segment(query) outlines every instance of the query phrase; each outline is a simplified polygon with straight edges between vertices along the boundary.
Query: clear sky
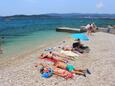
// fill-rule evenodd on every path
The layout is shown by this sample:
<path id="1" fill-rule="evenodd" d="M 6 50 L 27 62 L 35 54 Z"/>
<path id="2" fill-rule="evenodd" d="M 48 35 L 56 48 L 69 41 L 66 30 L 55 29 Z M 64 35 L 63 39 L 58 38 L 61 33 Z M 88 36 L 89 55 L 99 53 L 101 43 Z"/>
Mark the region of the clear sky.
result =
<path id="1" fill-rule="evenodd" d="M 32 14 L 36 14 L 53 13 L 107 13 L 112 14 L 114 13 L 115 15 L 115 0 L 0 0 L 0 16 L 10 15 L 23 14 L 31 15 Z"/>

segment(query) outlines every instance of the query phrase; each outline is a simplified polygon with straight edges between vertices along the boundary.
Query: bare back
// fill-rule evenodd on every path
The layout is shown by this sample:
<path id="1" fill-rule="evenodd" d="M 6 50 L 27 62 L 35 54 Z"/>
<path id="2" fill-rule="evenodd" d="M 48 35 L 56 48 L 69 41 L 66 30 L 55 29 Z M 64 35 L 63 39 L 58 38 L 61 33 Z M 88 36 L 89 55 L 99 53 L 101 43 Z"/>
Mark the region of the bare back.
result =
<path id="1" fill-rule="evenodd" d="M 59 68 L 66 69 L 67 64 L 66 64 L 62 62 L 57 62 L 53 64 L 55 65 L 54 66 L 58 67 Z"/>

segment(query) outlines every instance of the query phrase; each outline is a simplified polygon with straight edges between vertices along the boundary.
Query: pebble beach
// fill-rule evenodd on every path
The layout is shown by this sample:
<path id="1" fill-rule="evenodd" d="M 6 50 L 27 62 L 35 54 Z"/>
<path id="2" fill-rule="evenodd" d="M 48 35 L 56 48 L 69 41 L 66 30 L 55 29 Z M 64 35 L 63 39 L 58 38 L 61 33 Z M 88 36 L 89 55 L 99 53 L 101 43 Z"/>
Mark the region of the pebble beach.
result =
<path id="1" fill-rule="evenodd" d="M 97 32 L 90 36 L 89 35 L 90 40 L 86 42 L 87 41 L 82 41 L 85 45 L 89 46 L 90 50 L 90 52 L 82 55 L 76 60 L 75 61 L 71 61 L 69 62 L 83 69 L 87 68 L 91 71 L 91 75 L 87 75 L 87 77 L 80 76 L 78 75 L 76 76 L 72 79 L 65 80 L 64 78 L 55 76 L 55 75 L 50 78 L 47 79 L 42 77 L 41 76 L 39 72 L 34 66 L 35 62 L 36 63 L 46 62 L 44 60 L 38 59 L 38 56 L 43 52 L 43 48 L 39 49 L 37 49 L 31 53 L 28 54 L 16 59 L 10 59 L 9 61 L 1 62 L 0 63 L 0 86 L 65 86 L 63 85 L 70 86 L 115 86 L 115 35 L 103 32 Z M 55 42 L 52 42 L 52 44 L 45 46 L 46 48 L 49 47 L 53 47 L 58 46 L 57 44 L 59 43 Z M 67 44 L 72 44 L 72 39 L 68 38 L 66 38 L 67 42 Z"/>

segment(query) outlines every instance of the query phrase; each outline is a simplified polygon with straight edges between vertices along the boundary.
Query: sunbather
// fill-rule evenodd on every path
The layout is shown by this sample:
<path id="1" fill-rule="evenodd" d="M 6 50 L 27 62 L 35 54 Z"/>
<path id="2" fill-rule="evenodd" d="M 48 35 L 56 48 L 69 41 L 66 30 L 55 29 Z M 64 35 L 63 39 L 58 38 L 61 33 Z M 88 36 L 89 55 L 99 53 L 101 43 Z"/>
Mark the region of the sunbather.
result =
<path id="1" fill-rule="evenodd" d="M 39 64 L 35 65 L 35 67 L 40 66 L 42 66 L 41 70 L 40 68 L 40 73 L 41 73 L 43 77 L 48 78 L 52 76 L 54 74 L 65 78 L 66 79 L 73 78 L 73 74 L 72 73 L 67 71 L 68 70 L 61 69 L 54 66 L 50 66 L 42 64 Z"/>
<path id="2" fill-rule="evenodd" d="M 52 51 L 48 52 L 54 56 L 63 57 L 67 57 L 67 56 L 58 52 L 54 51 Z"/>
<path id="3" fill-rule="evenodd" d="M 55 66 L 59 68 L 65 69 L 70 72 L 80 75 L 87 76 L 85 74 L 86 72 L 90 74 L 89 70 L 88 69 L 84 70 L 82 70 L 72 65 L 66 64 L 62 62 L 55 62 L 54 65 Z"/>
<path id="4" fill-rule="evenodd" d="M 41 54 L 40 58 L 43 59 L 47 58 L 52 59 L 53 62 L 62 61 L 63 62 L 67 62 L 67 59 L 66 58 L 62 58 L 53 54 L 54 53 L 50 52 L 47 54 Z"/>
<path id="5" fill-rule="evenodd" d="M 53 51 L 50 52 L 55 56 L 62 57 L 66 59 L 64 60 L 73 60 L 72 56 L 73 57 L 78 57 L 79 55 L 75 53 L 74 53 L 71 51 L 61 51 L 60 53 Z M 64 54 L 64 52 L 65 52 L 65 53 Z"/>
<path id="6" fill-rule="evenodd" d="M 65 46 L 61 48 L 66 51 L 71 51 L 72 50 L 72 46 Z"/>
<path id="7" fill-rule="evenodd" d="M 88 49 L 88 46 L 84 46 L 83 43 L 82 45 L 80 39 L 77 39 L 75 40 L 76 42 L 72 44 L 73 49 L 72 47 L 73 51 L 77 50 L 78 52 L 83 53 L 84 51 L 84 50 Z"/>
<path id="8" fill-rule="evenodd" d="M 79 55 L 78 53 L 73 53 L 75 52 L 69 51 L 62 50 L 59 52 L 65 55 L 66 55 L 71 58 L 72 56 L 72 58 L 76 58 L 80 56 Z"/>
<path id="9" fill-rule="evenodd" d="M 72 51 L 72 52 L 77 54 L 80 55 L 82 55 L 80 53 L 71 46 L 66 46 L 62 48 L 62 50 L 67 51 Z"/>

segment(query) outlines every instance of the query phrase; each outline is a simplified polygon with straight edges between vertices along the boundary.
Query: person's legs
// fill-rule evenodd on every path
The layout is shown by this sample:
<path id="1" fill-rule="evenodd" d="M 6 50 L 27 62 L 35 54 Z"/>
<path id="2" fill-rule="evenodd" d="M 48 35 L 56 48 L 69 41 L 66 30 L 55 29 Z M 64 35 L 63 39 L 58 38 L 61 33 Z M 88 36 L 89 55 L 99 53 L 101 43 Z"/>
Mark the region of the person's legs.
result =
<path id="1" fill-rule="evenodd" d="M 86 73 L 91 74 L 91 73 L 87 68 L 86 70 L 78 69 L 77 66 L 74 70 L 76 74 L 86 75 L 84 74 Z"/>
<path id="2" fill-rule="evenodd" d="M 65 78 L 69 75 L 70 75 L 70 72 L 67 71 L 59 68 L 56 68 L 55 66 L 54 70 L 54 74 Z"/>
<path id="3" fill-rule="evenodd" d="M 92 34 L 92 30 L 90 29 L 87 30 L 87 35 L 91 35 Z"/>
<path id="4" fill-rule="evenodd" d="M 87 29 L 87 35 L 91 34 L 90 33 L 89 29 L 88 31 Z"/>
<path id="5" fill-rule="evenodd" d="M 90 29 L 90 35 L 92 35 L 92 31 Z"/>
<path id="6" fill-rule="evenodd" d="M 77 75 L 84 75 L 82 76 L 86 77 L 86 75 L 84 71 L 80 70 L 73 70 L 72 73 L 75 73 Z"/>
<path id="7" fill-rule="evenodd" d="M 79 70 L 75 71 L 74 69 L 74 73 L 80 75 L 84 75 L 85 73 L 81 71 L 77 71 Z"/>
<path id="8" fill-rule="evenodd" d="M 86 73 L 85 75 L 86 71 L 85 73 L 86 70 L 79 69 L 77 66 L 76 69 L 75 67 L 73 71 L 71 71 L 71 72 L 76 74 L 85 76 L 86 78 Z"/>
<path id="9" fill-rule="evenodd" d="M 83 53 L 84 51 L 83 50 L 79 48 L 79 49 L 76 50 L 80 53 Z"/>
<path id="10" fill-rule="evenodd" d="M 88 48 L 88 46 L 83 46 L 84 45 L 80 46 L 81 50 L 82 48 L 83 50 Z"/>

